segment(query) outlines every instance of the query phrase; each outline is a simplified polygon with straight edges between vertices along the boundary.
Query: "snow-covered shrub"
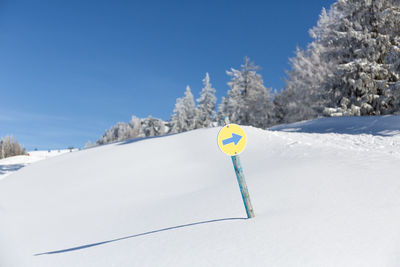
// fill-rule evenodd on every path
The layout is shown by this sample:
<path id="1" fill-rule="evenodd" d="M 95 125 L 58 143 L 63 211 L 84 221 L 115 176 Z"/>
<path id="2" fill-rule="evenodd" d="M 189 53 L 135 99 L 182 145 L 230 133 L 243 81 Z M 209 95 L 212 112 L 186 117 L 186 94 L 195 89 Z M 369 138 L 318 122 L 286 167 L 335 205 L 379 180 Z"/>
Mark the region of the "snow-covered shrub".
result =
<path id="1" fill-rule="evenodd" d="M 19 144 L 17 140 L 15 140 L 13 136 L 7 136 L 2 140 L 0 140 L 0 159 L 18 155 L 22 155 L 26 154 L 26 150 Z"/>
<path id="2" fill-rule="evenodd" d="M 107 129 L 105 133 L 96 143 L 96 145 L 101 145 L 109 143 L 116 141 L 122 141 L 130 139 L 137 138 L 155 136 L 163 135 L 167 133 L 168 129 L 167 122 L 165 122 L 160 119 L 149 116 L 148 118 L 142 119 L 132 116 L 132 120 L 128 123 L 120 122 L 113 126 L 108 130 Z"/>

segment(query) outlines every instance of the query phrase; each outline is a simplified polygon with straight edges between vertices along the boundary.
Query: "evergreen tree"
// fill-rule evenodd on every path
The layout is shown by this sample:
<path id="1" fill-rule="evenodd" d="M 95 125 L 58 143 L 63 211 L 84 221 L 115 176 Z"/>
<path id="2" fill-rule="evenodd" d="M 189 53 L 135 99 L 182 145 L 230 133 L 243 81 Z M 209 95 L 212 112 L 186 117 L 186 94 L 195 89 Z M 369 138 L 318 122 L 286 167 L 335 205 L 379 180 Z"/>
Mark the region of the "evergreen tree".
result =
<path id="1" fill-rule="evenodd" d="M 129 123 L 119 122 L 104 133 L 104 134 L 93 146 L 97 145 L 101 145 L 117 141 L 122 141 L 130 139 L 137 138 L 145 137 L 144 130 L 142 125 L 143 123 L 143 119 L 140 119 L 132 115 L 132 119 Z"/>
<path id="2" fill-rule="evenodd" d="M 399 110 L 400 72 L 400 2 L 396 0 L 340 0 L 334 3 L 328 12 L 323 10 L 317 25 L 309 32 L 314 40 L 311 47 L 314 54 L 318 56 L 320 61 L 332 67 L 330 72 L 325 73 L 324 83 L 320 84 L 320 90 L 325 90 L 325 95 L 329 96 L 325 115 L 375 115 L 392 113 Z M 318 74 L 318 68 L 314 68 L 313 73 Z M 293 88 L 300 89 L 301 85 L 294 85 Z"/>
<path id="3" fill-rule="evenodd" d="M 210 82 L 210 78 L 207 72 L 203 82 L 204 86 L 200 94 L 200 98 L 196 99 L 198 104 L 196 108 L 195 128 L 212 127 L 216 116 L 215 110 L 217 99 L 215 95 L 216 90 L 212 86 Z"/>
<path id="4" fill-rule="evenodd" d="M 96 143 L 96 144 L 101 145 L 109 143 L 116 141 L 121 141 L 126 140 L 130 138 L 134 138 L 135 137 L 131 135 L 131 127 L 126 123 L 122 122 L 118 122 L 117 124 L 113 126 L 108 130 L 105 133 Z"/>
<path id="5" fill-rule="evenodd" d="M 129 123 L 130 129 L 131 127 L 130 133 L 131 131 L 130 135 L 133 137 L 131 138 L 136 138 L 145 137 L 143 123 L 143 119 L 141 119 L 133 115 L 131 118 L 131 120 Z"/>
<path id="6" fill-rule="evenodd" d="M 142 121 L 142 125 L 141 126 L 143 130 L 145 136 L 148 137 L 154 136 L 158 136 L 166 134 L 167 130 L 166 132 L 165 121 L 164 123 L 161 119 L 155 118 L 151 117 L 153 116 L 148 116 L 147 118 Z"/>
<path id="7" fill-rule="evenodd" d="M 170 122 L 171 128 L 171 133 L 177 133 L 187 131 L 194 129 L 195 125 L 195 104 L 194 100 L 193 95 L 189 86 L 187 86 L 185 93 L 183 98 L 177 98 L 176 102 L 173 115 L 172 114 Z"/>
<path id="8" fill-rule="evenodd" d="M 259 69 L 245 56 L 245 61 L 240 70 L 232 69 L 226 73 L 231 77 L 231 81 L 227 83 L 231 89 L 227 91 L 227 96 L 223 98 L 219 108 L 219 116 L 220 122 L 225 116 L 228 117 L 230 122 L 245 125 L 251 125 L 257 127 L 264 128 L 273 124 L 275 118 L 274 117 L 273 103 L 271 102 L 270 89 L 265 88 L 261 75 L 255 72 Z"/>
<path id="9" fill-rule="evenodd" d="M 297 121 L 305 120 L 314 118 L 323 114 L 324 108 L 330 103 L 327 96 L 327 92 L 321 89 L 327 78 L 331 77 L 332 69 L 332 63 L 323 61 L 321 56 L 318 52 L 317 43 L 313 43 L 308 46 L 307 50 L 302 50 L 297 48 L 295 57 L 290 60 L 291 66 L 291 70 L 286 72 L 288 77 L 285 82 L 285 87 L 281 94 L 275 96 L 274 100 L 277 123 L 289 123 Z"/>

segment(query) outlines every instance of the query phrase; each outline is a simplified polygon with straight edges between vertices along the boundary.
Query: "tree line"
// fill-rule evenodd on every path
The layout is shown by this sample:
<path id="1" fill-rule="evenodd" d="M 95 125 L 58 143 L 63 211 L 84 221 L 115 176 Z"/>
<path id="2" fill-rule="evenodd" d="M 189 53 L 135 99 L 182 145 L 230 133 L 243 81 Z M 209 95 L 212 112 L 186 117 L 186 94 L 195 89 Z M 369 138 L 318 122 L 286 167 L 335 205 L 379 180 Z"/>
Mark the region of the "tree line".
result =
<path id="1" fill-rule="evenodd" d="M 246 57 L 240 69 L 232 69 L 226 72 L 230 79 L 228 83 L 229 89 L 218 107 L 214 89 L 211 85 L 208 73 L 204 79 L 200 97 L 195 101 L 189 85 L 187 87 L 183 97 L 177 99 L 171 119 L 166 122 L 150 116 L 144 119 L 133 117 L 129 123 L 118 123 L 106 132 L 95 144 L 101 144 L 133 138 L 155 136 L 171 133 L 177 133 L 205 127 L 211 127 L 223 124 L 223 120 L 226 116 L 230 122 L 245 125 L 250 125 L 261 128 L 266 128 L 276 124 L 288 123 L 325 116 L 352 116 L 381 115 L 398 113 L 400 109 L 400 2 L 396 0 L 338 0 L 328 10 L 322 9 L 317 25 L 309 31 L 312 41 L 305 49 L 297 48 L 294 57 L 290 59 L 290 70 L 286 72 L 287 76 L 284 88 L 278 93 L 270 88 L 266 88 L 257 66 Z"/>
<path id="2" fill-rule="evenodd" d="M 187 86 L 183 96 L 177 99 L 175 105 L 174 109 L 169 121 L 165 121 L 151 116 L 143 119 L 133 116 L 129 123 L 120 122 L 113 126 L 94 144 L 88 143 L 86 147 L 135 138 L 157 136 L 183 132 L 201 128 L 213 127 L 223 124 L 224 119 L 228 118 L 230 122 L 245 125 L 252 125 L 263 128 L 272 125 L 274 122 L 273 104 L 271 94 L 271 89 L 267 89 L 264 85 L 261 75 L 257 73 L 258 67 L 253 64 L 246 56 L 240 70 L 232 69 L 226 73 L 232 78 L 228 84 L 231 88 L 218 107 L 214 89 L 210 81 L 210 75 L 206 72 L 199 98 L 195 100 L 190 87 L 191 86 Z"/>
<path id="3" fill-rule="evenodd" d="M 11 136 L 6 136 L 4 139 L 0 140 L 0 159 L 18 155 L 22 155 L 26 154 L 26 150 L 19 144 L 17 140 L 16 140 Z"/>

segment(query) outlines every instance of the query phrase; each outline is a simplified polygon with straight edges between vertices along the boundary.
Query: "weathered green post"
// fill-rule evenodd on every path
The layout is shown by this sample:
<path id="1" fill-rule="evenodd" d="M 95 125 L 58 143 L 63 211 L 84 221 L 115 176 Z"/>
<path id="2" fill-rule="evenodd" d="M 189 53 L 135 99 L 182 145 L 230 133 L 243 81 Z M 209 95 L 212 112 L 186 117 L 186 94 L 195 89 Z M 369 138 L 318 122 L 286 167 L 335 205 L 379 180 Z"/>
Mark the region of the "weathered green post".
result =
<path id="1" fill-rule="evenodd" d="M 244 149 L 248 140 L 244 131 L 239 125 L 233 124 L 226 124 L 220 131 L 218 135 L 218 145 L 222 152 L 228 155 L 230 155 L 233 163 L 236 176 L 239 186 L 242 197 L 243 202 L 245 207 L 248 219 L 255 217 L 254 211 L 251 203 L 249 194 L 242 167 L 240 162 L 239 155 Z"/>
<path id="2" fill-rule="evenodd" d="M 240 189 L 244 205 L 246 210 L 247 216 L 248 218 L 252 218 L 255 217 L 254 211 L 251 203 L 249 193 L 247 187 L 247 186 L 241 165 L 239 156 L 237 155 L 235 156 L 231 156 L 235 171 L 237 179 Z"/>

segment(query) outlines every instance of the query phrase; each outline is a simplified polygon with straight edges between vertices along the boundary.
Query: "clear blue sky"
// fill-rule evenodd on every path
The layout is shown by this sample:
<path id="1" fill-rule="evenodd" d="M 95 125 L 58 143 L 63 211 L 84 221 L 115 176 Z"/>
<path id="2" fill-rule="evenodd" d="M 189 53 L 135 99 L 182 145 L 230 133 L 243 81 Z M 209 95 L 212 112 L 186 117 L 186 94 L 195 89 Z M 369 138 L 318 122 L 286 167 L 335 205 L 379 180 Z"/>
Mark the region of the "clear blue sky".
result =
<path id="1" fill-rule="evenodd" d="M 182 96 L 186 85 L 190 85 L 196 98 L 200 90 L 205 73 L 209 72 L 219 100 L 226 92 L 228 79 L 224 71 L 232 67 L 239 68 L 245 55 L 258 64 L 266 86 L 279 90 L 284 86 L 285 70 L 289 68 L 289 57 L 293 57 L 296 46 L 304 47 L 311 41 L 307 31 L 315 25 L 322 7 L 329 7 L 334 1 L 321 0 L 245 1 L 182 1 L 74 1 L 39 1 L 0 0 L 0 137 L 11 133 L 28 149 L 55 149 L 69 146 L 82 147 L 88 140 L 95 141 L 111 126 L 119 121 L 129 121 L 131 116 L 146 117 L 150 115 L 166 120 L 170 117 L 176 98 Z"/>

